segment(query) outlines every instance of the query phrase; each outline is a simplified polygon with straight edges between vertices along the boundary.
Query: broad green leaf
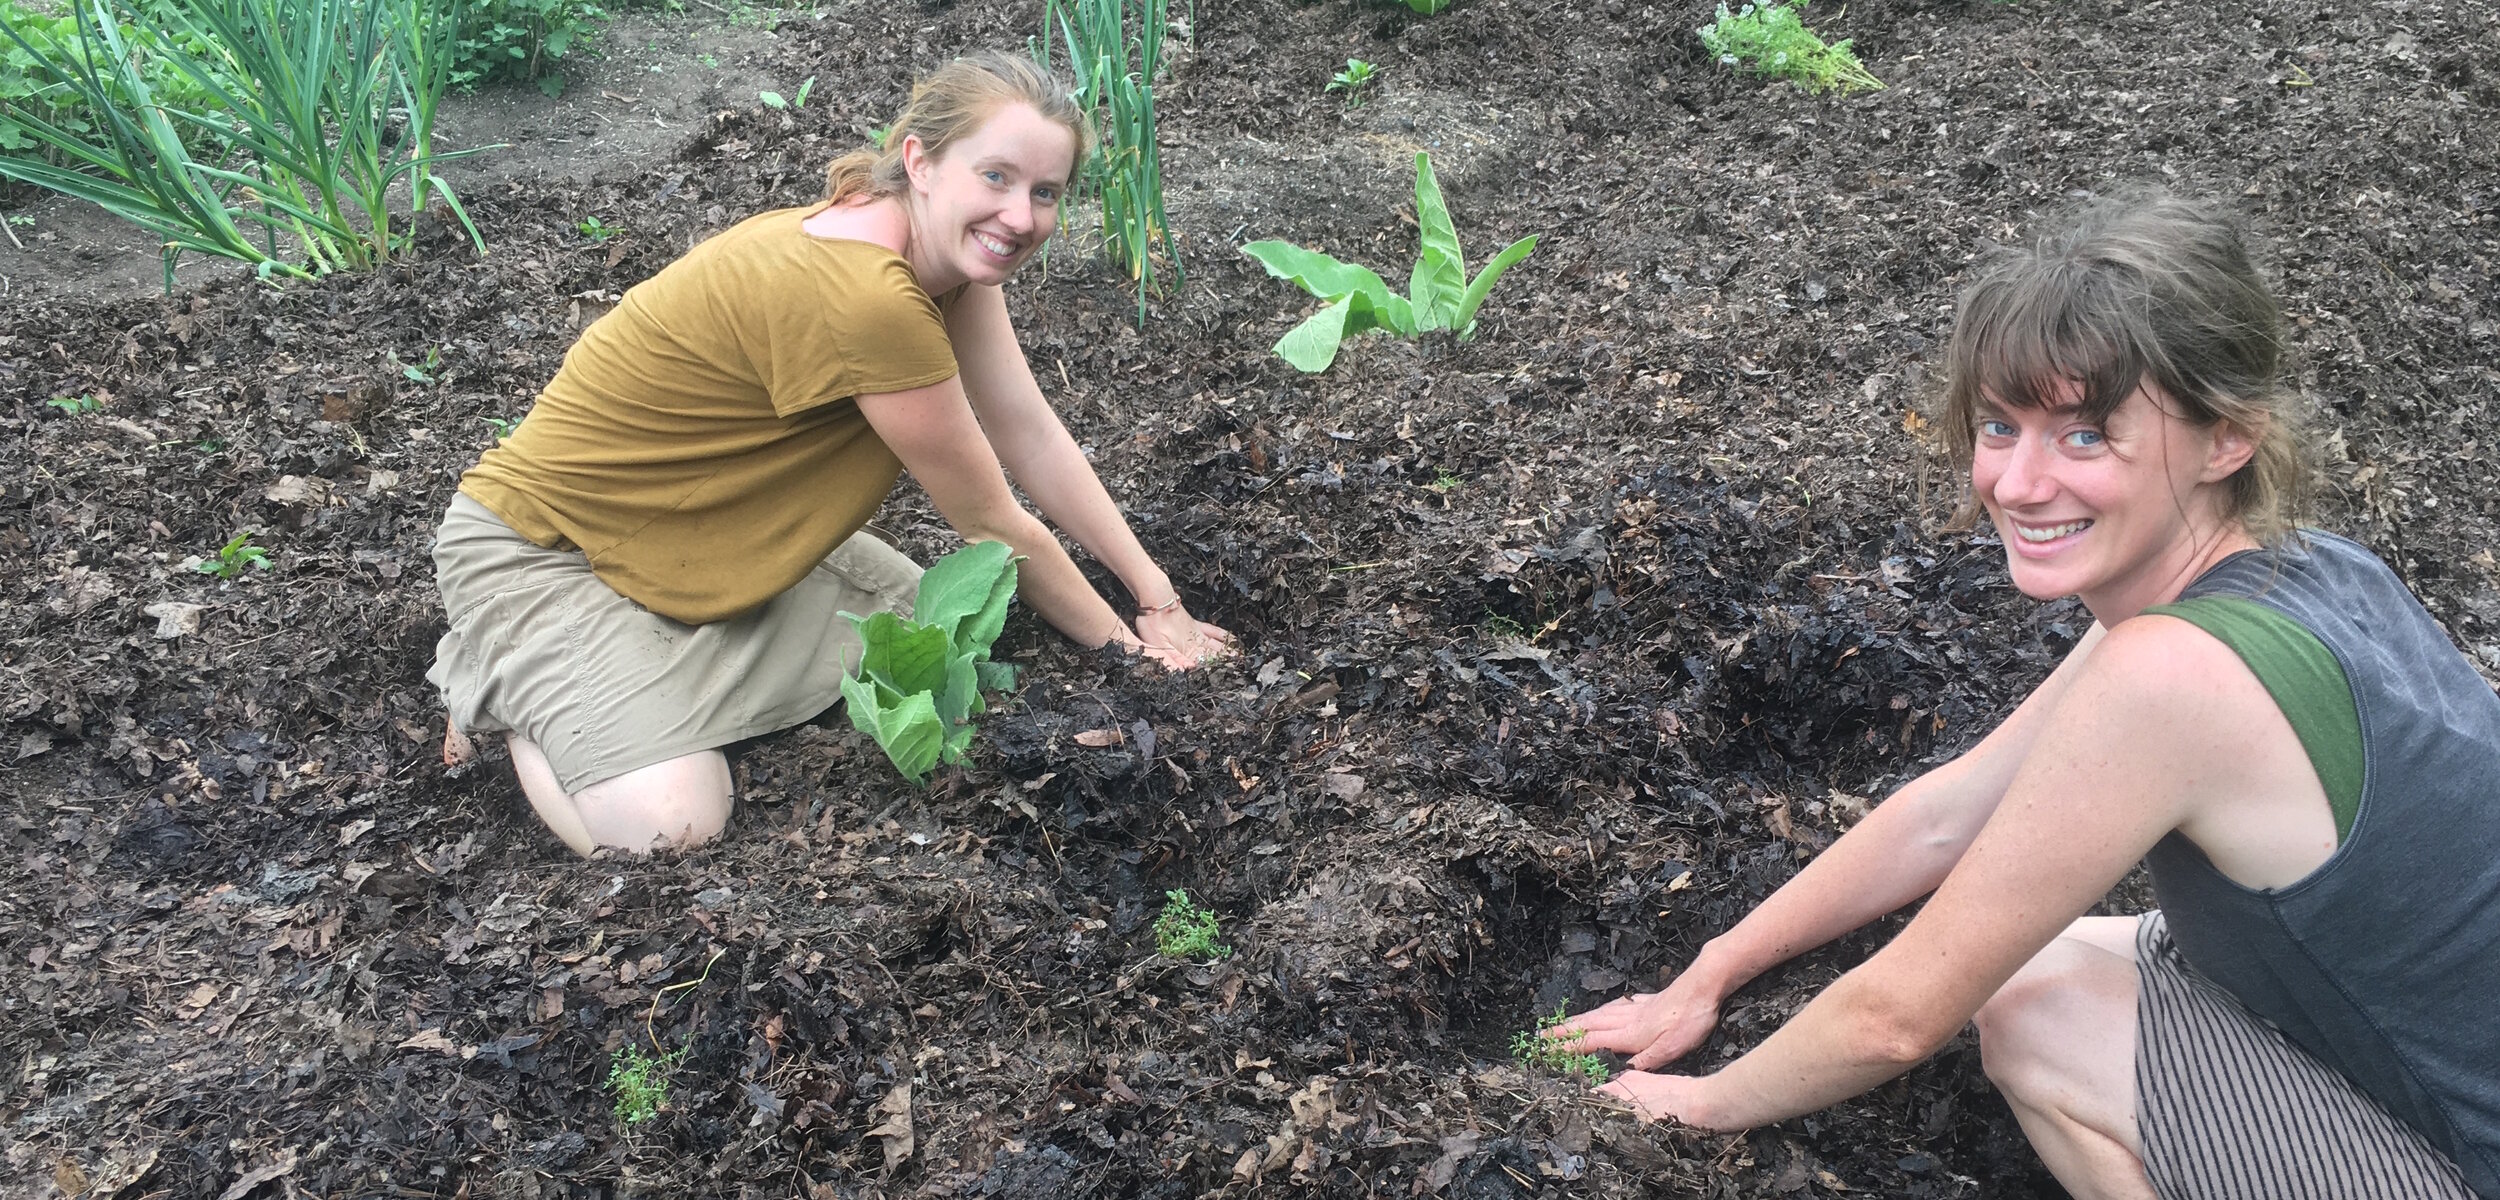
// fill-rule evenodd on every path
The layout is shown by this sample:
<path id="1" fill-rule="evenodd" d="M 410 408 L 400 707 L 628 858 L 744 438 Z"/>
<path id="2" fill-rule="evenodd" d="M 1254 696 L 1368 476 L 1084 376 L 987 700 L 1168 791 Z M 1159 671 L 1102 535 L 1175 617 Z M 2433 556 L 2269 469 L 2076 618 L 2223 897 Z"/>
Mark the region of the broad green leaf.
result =
<path id="1" fill-rule="evenodd" d="M 1415 205 L 1420 235 L 1420 250 L 1410 277 L 1410 296 L 1417 330 L 1463 327 L 1457 312 L 1466 284 L 1466 272 L 1460 245 L 1427 154 L 1419 151 L 1416 155 Z"/>
<path id="2" fill-rule="evenodd" d="M 1500 252 L 1469 285 L 1458 303 L 1452 327 L 1459 331 L 1462 337 L 1471 336 L 1474 314 L 1502 274 L 1533 251 L 1539 240 L 1537 235 L 1530 235 L 1515 242 Z"/>
<path id="3" fill-rule="evenodd" d="M 988 600 L 982 608 L 963 620 L 956 630 L 956 644 L 959 649 L 970 652 L 976 660 L 986 659 L 1005 622 L 1007 612 L 1019 581 L 1018 560 L 1011 558 L 993 582 Z"/>
<path id="4" fill-rule="evenodd" d="M 984 660 L 975 663 L 977 681 L 983 691 L 1011 692 L 1016 686 L 1016 668 L 1009 664 Z"/>
<path id="5" fill-rule="evenodd" d="M 987 610 L 997 604 L 1002 624 L 1004 601 L 998 597 L 998 584 L 1004 576 L 1012 594 L 1012 549 L 1001 541 L 973 543 L 940 558 L 922 574 L 914 606 L 914 620 L 941 629 L 950 640 L 962 637 L 961 627 L 967 617 L 987 617 Z"/>
<path id="6" fill-rule="evenodd" d="M 1332 302 L 1357 293 L 1369 297 L 1376 307 L 1386 307 L 1391 296 L 1385 283 L 1376 273 L 1358 265 L 1346 263 L 1320 252 L 1309 250 L 1284 241 L 1267 240 L 1245 244 L 1242 251 L 1260 262 L 1275 277 L 1290 280 L 1316 296 Z"/>
<path id="7" fill-rule="evenodd" d="M 927 692 L 916 692 L 887 703 L 877 683 L 853 677 L 845 679 L 842 686 L 846 709 L 854 726 L 878 742 L 901 774 L 916 785 L 937 764 L 946 739 L 946 731 Z"/>
<path id="8" fill-rule="evenodd" d="M 1291 330 L 1274 345 L 1275 352 L 1303 373 L 1323 373 L 1333 362 L 1339 348 L 1355 298 L 1349 295 L 1332 303 Z"/>
<path id="9" fill-rule="evenodd" d="M 936 712 L 950 728 L 960 725 L 979 707 L 977 676 L 974 660 L 970 654 L 959 652 L 949 657 L 944 665 L 942 686 L 933 690 L 933 701 Z"/>
<path id="10" fill-rule="evenodd" d="M 889 612 L 878 612 L 859 624 L 864 649 L 858 673 L 883 683 L 902 693 L 935 692 L 946 686 L 949 640 L 944 630 L 936 626 L 906 621 Z"/>

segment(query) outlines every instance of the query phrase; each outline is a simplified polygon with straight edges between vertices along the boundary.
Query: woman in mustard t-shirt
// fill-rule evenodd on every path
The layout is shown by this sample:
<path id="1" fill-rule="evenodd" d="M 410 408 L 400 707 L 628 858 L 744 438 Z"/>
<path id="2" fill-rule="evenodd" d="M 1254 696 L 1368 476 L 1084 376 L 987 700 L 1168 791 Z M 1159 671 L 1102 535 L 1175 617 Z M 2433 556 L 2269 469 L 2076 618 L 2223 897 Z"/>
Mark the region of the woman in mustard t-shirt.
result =
<path id="1" fill-rule="evenodd" d="M 1144 550 L 1040 390 L 1018 342 L 999 286 L 1050 237 L 1060 197 L 1089 148 L 1089 132 L 1065 85 L 1023 58 L 987 53 L 951 62 L 920 83 L 880 149 L 857 151 L 831 164 L 825 203 L 761 214 L 695 246 L 586 330 L 523 423 L 464 476 L 439 531 L 434 559 L 450 624 L 430 674 L 449 707 L 448 763 L 473 754 L 465 733 L 503 732 L 532 808 L 575 851 L 694 844 L 719 834 L 730 812 L 732 784 L 722 745 L 796 724 L 831 706 L 860 644 L 842 613 L 907 608 L 920 568 L 861 529 L 907 468 L 967 541 L 1003 541 L 1022 557 L 1017 595 L 1062 634 L 1084 645 L 1122 644 L 1178 670 L 1221 653 L 1228 634 L 1189 615 L 1172 581 Z M 1138 607 L 1126 620 L 1092 589 L 1050 529 L 1015 499 L 1008 473 L 1045 515 L 1120 578 Z"/>

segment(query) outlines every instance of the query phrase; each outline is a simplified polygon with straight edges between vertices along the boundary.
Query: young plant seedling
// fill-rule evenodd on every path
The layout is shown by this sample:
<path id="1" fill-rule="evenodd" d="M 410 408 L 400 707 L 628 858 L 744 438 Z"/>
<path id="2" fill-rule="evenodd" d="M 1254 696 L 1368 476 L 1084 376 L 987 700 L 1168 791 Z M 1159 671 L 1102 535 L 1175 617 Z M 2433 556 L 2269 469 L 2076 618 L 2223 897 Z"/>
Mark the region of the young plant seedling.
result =
<path id="1" fill-rule="evenodd" d="M 518 417 L 506 419 L 489 415 L 478 418 L 484 423 L 488 424 L 498 442 L 510 438 L 523 419 Z"/>
<path id="2" fill-rule="evenodd" d="M 1166 957 L 1191 961 L 1210 962 L 1231 956 L 1232 949 L 1218 940 L 1220 930 L 1217 914 L 1192 902 L 1184 889 L 1167 890 L 1165 904 L 1153 926 L 1158 952 Z"/>
<path id="3" fill-rule="evenodd" d="M 1752 0 L 1733 13 L 1723 1 L 1718 5 L 1715 23 L 1697 30 L 1698 36 L 1722 64 L 1786 80 L 1815 94 L 1838 90 L 1844 96 L 1859 90 L 1880 90 L 1885 86 L 1865 69 L 1846 39 L 1829 45 L 1803 25 L 1800 15 L 1808 0 Z"/>
<path id="4" fill-rule="evenodd" d="M 1535 1029 L 1514 1034 L 1510 1047 L 1514 1060 L 1524 1069 L 1553 1071 L 1578 1077 L 1591 1087 L 1605 1083 L 1611 1078 L 1611 1071 L 1601 1057 L 1594 1053 L 1574 1051 L 1582 1039 L 1549 1036 L 1548 1032 L 1568 1019 L 1565 1007 L 1558 1003 L 1554 1013 L 1537 1017 Z"/>
<path id="5" fill-rule="evenodd" d="M 842 613 L 859 631 L 864 647 L 858 667 L 840 685 L 852 725 L 875 740 L 906 779 L 916 784 L 939 763 L 961 762 L 975 733 L 970 718 L 986 710 L 981 691 L 1013 689 L 1013 667 L 989 661 L 989 652 L 1004 623 L 1017 580 L 1016 560 L 1004 542 L 980 542 L 944 556 L 923 574 L 910 620 L 885 611 L 866 617 Z"/>
<path id="6" fill-rule="evenodd" d="M 1413 12 L 1422 15 L 1434 15 L 1446 9 L 1452 0 L 1404 0 L 1405 5 Z"/>
<path id="7" fill-rule="evenodd" d="M 65 415 L 73 417 L 92 414 L 100 410 L 102 406 L 101 400 L 93 394 L 84 394 L 74 397 L 58 397 L 46 400 L 45 404 L 56 409 Z"/>
<path id="8" fill-rule="evenodd" d="M 654 1056 L 635 1046 L 629 1046 L 613 1055 L 606 1085 L 614 1095 L 613 1114 L 622 1125 L 639 1125 L 654 1119 L 669 1102 L 670 1076 L 692 1047 L 684 1046 L 666 1054 Z"/>
<path id="9" fill-rule="evenodd" d="M 262 548 L 251 544 L 254 533 L 246 531 L 237 535 L 211 555 L 203 557 L 192 565 L 195 571 L 229 580 L 240 577 L 246 569 L 267 570 L 271 564 L 267 552 Z"/>
<path id="10" fill-rule="evenodd" d="M 810 76 L 801 84 L 794 97 L 786 98 L 776 91 L 764 90 L 759 93 L 759 101 L 768 107 L 776 109 L 803 109 L 816 80 L 816 76 Z"/>
<path id="11" fill-rule="evenodd" d="M 1343 92 L 1345 107 L 1350 110 L 1362 106 L 1365 90 L 1376 77 L 1376 69 L 1373 63 L 1349 57 L 1344 69 L 1336 73 L 1324 90 L 1330 92 Z"/>
<path id="12" fill-rule="evenodd" d="M 428 347 L 422 364 L 403 364 L 401 371 L 403 377 L 418 384 L 429 386 L 433 384 L 435 375 L 441 363 L 441 347 Z"/>
<path id="13" fill-rule="evenodd" d="M 586 218 L 577 224 L 577 230 L 594 243 L 603 243 L 623 232 L 620 227 L 608 225 L 594 215 Z"/>
<path id="14" fill-rule="evenodd" d="M 1408 338 L 1437 330 L 1450 330 L 1463 340 L 1472 336 L 1475 314 L 1501 275 L 1533 251 L 1540 238 L 1533 234 L 1508 245 L 1470 281 L 1456 233 L 1426 153 L 1416 153 L 1415 205 L 1421 248 L 1410 275 L 1408 296 L 1395 296 L 1371 270 L 1284 241 L 1268 240 L 1246 244 L 1242 251 L 1261 262 L 1271 275 L 1291 281 L 1327 302 L 1327 306 L 1288 333 L 1274 346 L 1277 353 L 1306 374 L 1326 371 L 1345 337 L 1378 327 Z"/>

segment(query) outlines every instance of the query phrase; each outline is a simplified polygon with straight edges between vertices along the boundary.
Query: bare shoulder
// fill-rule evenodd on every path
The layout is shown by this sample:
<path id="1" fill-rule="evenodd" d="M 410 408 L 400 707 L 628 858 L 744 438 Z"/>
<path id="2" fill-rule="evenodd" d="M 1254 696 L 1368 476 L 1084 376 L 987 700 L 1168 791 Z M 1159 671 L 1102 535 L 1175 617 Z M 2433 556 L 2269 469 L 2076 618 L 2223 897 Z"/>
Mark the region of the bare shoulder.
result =
<path id="1" fill-rule="evenodd" d="M 903 252 L 909 233 L 908 218 L 898 203 L 888 198 L 821 207 L 803 219 L 800 227 L 810 236 L 822 239 L 860 241 L 881 246 L 899 255 Z"/>
<path id="2" fill-rule="evenodd" d="M 2049 724 L 2071 736 L 2089 729 L 2088 742 L 2126 746 L 2128 755 L 2149 767 L 2166 758 L 2183 765 L 2217 753 L 2234 762 L 2259 732 L 2271 732 L 2285 723 L 2270 694 L 2236 652 L 2206 631 L 2183 619 L 2148 613 L 2109 627 L 2057 702 Z"/>

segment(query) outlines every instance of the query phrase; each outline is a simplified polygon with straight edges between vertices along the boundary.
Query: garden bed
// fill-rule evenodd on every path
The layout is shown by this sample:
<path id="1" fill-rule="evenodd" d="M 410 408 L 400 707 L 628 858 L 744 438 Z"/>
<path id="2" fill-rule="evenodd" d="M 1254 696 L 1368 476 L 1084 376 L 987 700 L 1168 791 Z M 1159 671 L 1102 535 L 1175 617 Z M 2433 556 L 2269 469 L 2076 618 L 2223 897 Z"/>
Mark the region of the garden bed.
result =
<path id="1" fill-rule="evenodd" d="M 2084 612 L 2019 598 L 1990 539 L 1948 530 L 1961 488 L 1912 437 L 1962 268 L 2076 189 L 2157 178 L 2233 198 L 2264 234 L 2331 443 L 2326 521 L 2384 553 L 2486 668 L 2500 658 L 2492 456 L 2481 447 L 2500 389 L 2500 74 L 2486 60 L 2500 16 L 2468 0 L 2380 5 L 1860 2 L 1808 19 L 1848 38 L 1888 90 L 1834 101 L 1724 71 L 1692 37 L 1708 6 L 1597 0 L 1465 0 L 1433 18 L 1357 0 L 1209 5 L 1158 97 L 1189 282 L 1137 329 L 1128 293 L 1067 251 L 1010 288 L 1036 373 L 1194 609 L 1238 633 L 1239 659 L 1182 677 L 1072 649 L 1019 612 L 998 651 L 1025 671 L 964 767 L 913 790 L 838 718 L 738 750 L 742 808 L 718 846 L 665 860 L 577 862 L 534 824 L 499 756 L 452 776 L 434 758 L 443 716 L 422 676 L 441 626 L 427 555 L 433 521 L 498 421 L 520 417 L 581 324 L 695 240 L 754 210 L 811 199 L 824 161 L 895 110 L 913 71 L 958 48 L 1022 45 L 1033 4 L 844 5 L 782 28 L 758 76 L 820 81 L 803 110 L 724 104 L 673 145 L 593 178 L 511 176 L 469 194 L 491 254 L 438 227 L 414 263 L 270 290 L 223 269 L 174 298 L 120 299 L 21 281 L 0 318 L 0 821 L 0 1073 L 8 1173 L 32 1193 L 92 1196 L 1105 1195 L 2056 1195 L 1962 1041 L 1903 1079 L 1823 1113 L 1732 1138 L 1645 1126 L 1507 1058 L 1512 1033 L 1678 966 L 1890 788 L 1984 732 L 2084 629 Z M 1267 349 L 1312 306 L 1234 248 L 1283 237 L 1401 277 L 1415 234 L 1402 217 L 1415 149 L 1429 150 L 1468 248 L 1545 238 L 1494 294 L 1472 342 L 1356 340 L 1325 376 L 1298 375 Z M 1864 937 L 1771 975 L 1735 999 L 1700 1068 L 1754 1043 L 1872 943 Z M 1152 918 L 1174 887 L 1213 907 L 1232 956 L 1200 966 L 1155 955 Z M 606 1079 L 622 1048 L 682 1053 L 657 1117 L 625 1125 Z M 924 561 L 952 540 L 910 488 L 879 522 Z M 249 528 L 272 564 L 225 582 L 185 566 Z M 1321 90 L 1349 55 L 1381 65 L 1360 110 Z"/>

